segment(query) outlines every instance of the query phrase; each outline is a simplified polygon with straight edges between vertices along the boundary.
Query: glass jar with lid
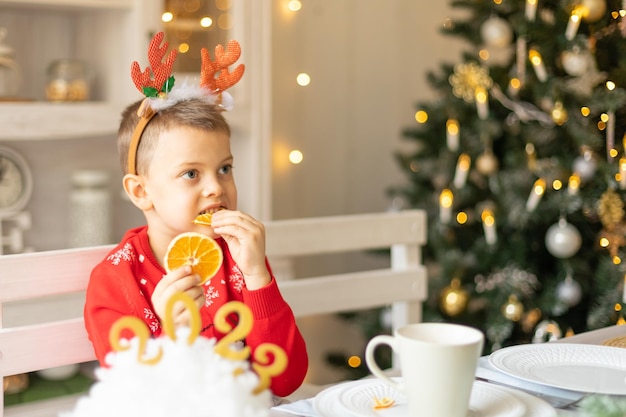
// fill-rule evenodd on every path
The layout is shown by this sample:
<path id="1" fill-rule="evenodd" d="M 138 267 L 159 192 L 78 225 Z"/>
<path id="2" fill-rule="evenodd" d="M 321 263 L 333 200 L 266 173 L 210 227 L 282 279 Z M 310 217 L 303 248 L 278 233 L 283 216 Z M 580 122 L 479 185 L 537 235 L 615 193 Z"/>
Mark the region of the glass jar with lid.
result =
<path id="1" fill-rule="evenodd" d="M 90 99 L 90 87 L 91 77 L 90 72 L 85 62 L 77 59 L 61 59 L 52 62 L 48 68 L 47 75 L 46 98 L 51 101 L 84 101 Z"/>
<path id="2" fill-rule="evenodd" d="M 18 94 L 21 78 L 19 68 L 13 56 L 13 48 L 3 43 L 5 37 L 8 31 L 4 28 L 0 28 L 0 99 L 7 99 L 14 98 Z"/>

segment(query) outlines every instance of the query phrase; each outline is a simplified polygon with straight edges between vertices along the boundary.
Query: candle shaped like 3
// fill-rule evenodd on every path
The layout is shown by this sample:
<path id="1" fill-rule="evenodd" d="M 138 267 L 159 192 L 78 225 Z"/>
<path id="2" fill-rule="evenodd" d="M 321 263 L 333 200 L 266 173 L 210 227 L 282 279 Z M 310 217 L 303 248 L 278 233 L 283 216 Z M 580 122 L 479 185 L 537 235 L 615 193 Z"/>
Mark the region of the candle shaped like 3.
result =
<path id="1" fill-rule="evenodd" d="M 542 178 L 538 178 L 540 179 L 536 180 L 530 193 L 526 206 L 527 211 L 531 212 L 535 210 L 545 191 L 546 187 L 546 182 Z"/>
<path id="2" fill-rule="evenodd" d="M 458 189 L 463 188 L 467 180 L 468 175 L 471 162 L 470 156 L 464 153 L 459 156 L 456 167 L 455 175 L 453 181 L 454 186 Z"/>

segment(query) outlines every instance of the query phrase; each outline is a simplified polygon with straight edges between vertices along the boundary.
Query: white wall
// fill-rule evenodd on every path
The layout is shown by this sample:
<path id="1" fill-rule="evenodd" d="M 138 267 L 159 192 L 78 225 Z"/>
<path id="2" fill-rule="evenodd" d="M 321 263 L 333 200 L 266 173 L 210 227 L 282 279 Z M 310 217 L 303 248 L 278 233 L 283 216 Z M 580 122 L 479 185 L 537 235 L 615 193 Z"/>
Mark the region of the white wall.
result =
<path id="1" fill-rule="evenodd" d="M 414 102 L 433 96 L 425 80 L 426 70 L 437 69 L 441 61 L 454 62 L 459 60 L 459 40 L 441 36 L 439 29 L 451 12 L 447 2 L 428 2 L 424 0 L 396 0 L 384 2 L 369 0 L 318 0 L 303 2 L 302 11 L 289 13 L 284 10 L 285 1 L 275 1 L 273 31 L 273 217 L 277 219 L 296 217 L 378 211 L 385 211 L 390 205 L 384 190 L 405 181 L 391 154 L 402 146 L 401 130 L 414 122 Z M 285 163 L 288 151 L 295 148 L 304 152 L 304 162 L 296 166 Z M 298 87 L 295 83 L 296 73 L 307 72 L 313 80 L 308 87 Z"/>

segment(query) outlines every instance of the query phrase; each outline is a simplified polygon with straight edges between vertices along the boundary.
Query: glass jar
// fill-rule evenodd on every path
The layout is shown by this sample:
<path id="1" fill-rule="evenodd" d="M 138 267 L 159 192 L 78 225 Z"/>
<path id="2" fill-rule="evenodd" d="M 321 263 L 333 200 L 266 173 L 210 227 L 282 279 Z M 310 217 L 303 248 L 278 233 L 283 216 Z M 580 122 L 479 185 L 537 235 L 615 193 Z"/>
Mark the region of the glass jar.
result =
<path id="1" fill-rule="evenodd" d="M 89 99 L 90 95 L 90 74 L 86 64 L 82 60 L 68 59 L 55 60 L 49 65 L 47 73 L 46 98 L 50 101 L 84 101 Z"/>
<path id="2" fill-rule="evenodd" d="M 7 45 L 2 43 L 7 32 L 5 28 L 0 28 L 0 98 L 6 98 L 15 97 L 19 90 L 20 80 L 21 82 L 19 68 L 13 56 L 13 49 Z"/>
<path id="3" fill-rule="evenodd" d="M 69 198 L 69 241 L 71 247 L 93 246 L 111 243 L 112 225 L 112 203 L 109 188 L 110 177 L 107 171 L 101 170 L 88 170 L 74 171 L 71 179 L 72 187 Z"/>

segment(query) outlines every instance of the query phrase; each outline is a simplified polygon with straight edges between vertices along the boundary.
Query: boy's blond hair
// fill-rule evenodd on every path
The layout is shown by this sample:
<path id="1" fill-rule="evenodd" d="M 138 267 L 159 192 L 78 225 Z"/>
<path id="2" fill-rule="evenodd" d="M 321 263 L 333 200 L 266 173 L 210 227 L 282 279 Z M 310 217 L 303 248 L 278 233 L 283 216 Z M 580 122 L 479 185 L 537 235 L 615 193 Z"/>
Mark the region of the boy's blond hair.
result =
<path id="1" fill-rule="evenodd" d="M 210 131 L 222 132 L 230 136 L 231 132 L 230 127 L 222 114 L 223 110 L 219 105 L 209 103 L 205 100 L 199 99 L 181 101 L 170 107 L 160 110 L 150 121 L 143 132 L 137 151 L 136 160 L 137 174 L 145 175 L 158 140 L 162 133 L 176 127 L 190 127 Z M 117 142 L 118 152 L 123 174 L 128 173 L 128 157 L 131 138 L 140 118 L 136 113 L 143 100 L 139 100 L 126 108 L 122 114 L 122 119 L 118 131 Z"/>

